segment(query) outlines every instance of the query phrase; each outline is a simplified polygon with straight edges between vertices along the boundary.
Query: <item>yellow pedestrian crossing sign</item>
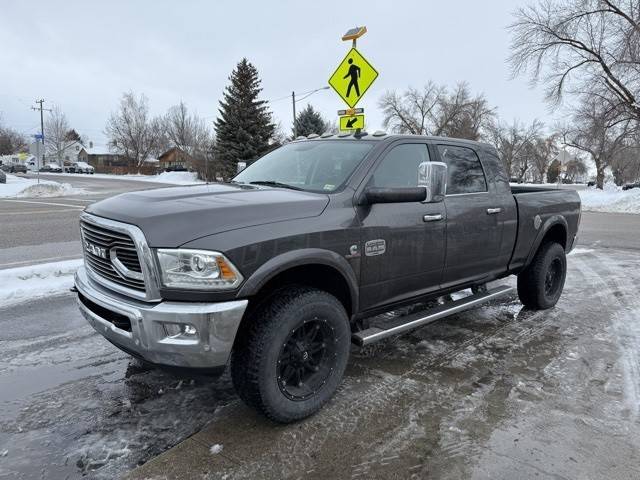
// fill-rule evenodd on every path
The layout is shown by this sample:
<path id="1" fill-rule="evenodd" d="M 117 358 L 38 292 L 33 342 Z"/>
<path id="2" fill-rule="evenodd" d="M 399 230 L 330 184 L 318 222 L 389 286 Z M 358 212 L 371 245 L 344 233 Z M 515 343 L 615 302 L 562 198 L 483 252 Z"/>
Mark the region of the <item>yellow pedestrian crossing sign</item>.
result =
<path id="1" fill-rule="evenodd" d="M 358 129 L 364 130 L 364 123 L 365 118 L 364 114 L 359 114 L 355 115 L 347 115 L 339 117 L 340 123 L 339 127 L 340 131 L 350 131 Z"/>
<path id="2" fill-rule="evenodd" d="M 347 104 L 350 107 L 354 107 L 377 78 L 378 73 L 374 68 L 359 52 L 356 48 L 352 48 L 347 54 L 329 80 L 329 84 Z"/>

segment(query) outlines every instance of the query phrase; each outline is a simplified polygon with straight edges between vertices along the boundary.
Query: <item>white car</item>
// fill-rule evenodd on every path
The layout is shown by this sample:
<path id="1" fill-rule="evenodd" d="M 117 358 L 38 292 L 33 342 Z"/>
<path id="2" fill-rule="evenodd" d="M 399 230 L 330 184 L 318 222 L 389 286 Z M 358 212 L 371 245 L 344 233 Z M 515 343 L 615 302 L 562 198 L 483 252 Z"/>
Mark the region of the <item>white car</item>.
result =
<path id="1" fill-rule="evenodd" d="M 87 163 L 86 162 L 78 161 L 80 162 L 75 162 L 71 164 L 70 170 L 74 173 L 79 173 L 92 174 L 95 172 L 95 168 Z"/>
<path id="2" fill-rule="evenodd" d="M 62 172 L 62 167 L 61 167 L 56 163 L 48 163 L 40 170 L 42 171 L 55 172 Z"/>

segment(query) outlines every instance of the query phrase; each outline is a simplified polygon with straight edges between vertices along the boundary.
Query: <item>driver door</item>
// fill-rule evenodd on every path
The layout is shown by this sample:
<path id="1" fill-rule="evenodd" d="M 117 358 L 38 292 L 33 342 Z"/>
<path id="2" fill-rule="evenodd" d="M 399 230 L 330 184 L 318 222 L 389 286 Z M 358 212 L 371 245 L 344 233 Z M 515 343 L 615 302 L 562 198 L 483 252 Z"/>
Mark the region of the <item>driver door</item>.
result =
<path id="1" fill-rule="evenodd" d="M 398 302 L 436 290 L 439 286 L 445 255 L 445 208 L 443 203 L 404 202 L 357 206 L 361 227 L 361 283 L 360 300 L 362 309 L 373 309 L 384 304 Z M 366 182 L 365 187 L 417 187 L 418 167 L 420 163 L 430 161 L 428 146 L 423 142 L 406 142 L 393 145 L 378 160 Z"/>

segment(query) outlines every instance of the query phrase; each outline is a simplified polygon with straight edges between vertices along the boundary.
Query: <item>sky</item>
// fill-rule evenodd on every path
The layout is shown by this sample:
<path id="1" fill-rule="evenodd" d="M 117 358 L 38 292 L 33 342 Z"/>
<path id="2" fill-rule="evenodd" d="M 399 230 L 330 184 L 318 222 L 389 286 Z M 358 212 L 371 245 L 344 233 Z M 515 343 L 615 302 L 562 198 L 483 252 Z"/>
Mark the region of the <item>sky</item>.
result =
<path id="1" fill-rule="evenodd" d="M 380 73 L 377 79 L 357 106 L 365 109 L 368 132 L 382 128 L 382 116 L 376 104 L 384 92 L 422 86 L 429 80 L 451 86 L 466 80 L 474 93 L 483 93 L 504 121 L 539 119 L 550 125 L 554 120 L 539 88 L 531 88 L 527 78 L 511 79 L 506 59 L 509 53 L 510 35 L 506 28 L 516 8 L 531 0 L 451 1 L 324 1 L 316 2 L 286 1 L 101 1 L 32 1 L 4 0 L 0 17 L 0 112 L 3 123 L 31 136 L 39 131 L 39 114 L 31 109 L 36 99 L 45 98 L 45 107 L 57 106 L 65 112 L 72 127 L 97 145 L 105 145 L 104 127 L 110 112 L 115 111 L 123 91 L 147 95 L 152 115 L 159 115 L 182 100 L 212 126 L 230 72 L 243 56 L 258 68 L 262 81 L 262 98 L 270 101 L 275 120 L 288 135 L 292 127 L 291 91 L 301 93 L 323 87 L 351 45 L 341 40 L 342 34 L 356 25 L 366 25 L 368 31 L 358 42 L 358 49 Z M 299 111 L 309 102 L 328 119 L 337 122 L 337 110 L 346 107 L 332 90 L 321 90 L 296 105 Z"/>

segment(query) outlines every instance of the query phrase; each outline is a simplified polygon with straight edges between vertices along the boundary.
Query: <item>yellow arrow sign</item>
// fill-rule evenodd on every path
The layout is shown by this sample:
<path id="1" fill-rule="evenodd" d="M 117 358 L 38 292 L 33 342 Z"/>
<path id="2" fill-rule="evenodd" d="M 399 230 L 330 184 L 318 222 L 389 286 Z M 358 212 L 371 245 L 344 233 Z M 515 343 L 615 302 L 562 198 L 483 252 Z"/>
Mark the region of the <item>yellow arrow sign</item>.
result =
<path id="1" fill-rule="evenodd" d="M 365 121 L 365 117 L 363 113 L 358 115 L 348 116 L 342 116 L 339 118 L 340 122 L 339 129 L 342 131 L 349 131 L 357 129 L 364 129 Z"/>
<path id="2" fill-rule="evenodd" d="M 352 48 L 347 54 L 337 68 L 329 80 L 329 84 L 350 107 L 354 107 L 377 78 L 378 73 L 370 63 L 360 54 L 356 48 Z"/>

